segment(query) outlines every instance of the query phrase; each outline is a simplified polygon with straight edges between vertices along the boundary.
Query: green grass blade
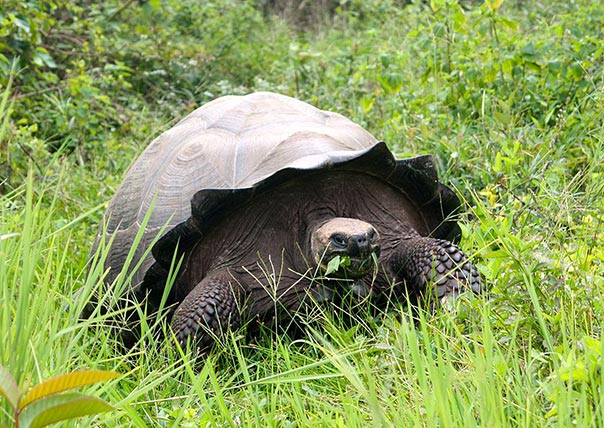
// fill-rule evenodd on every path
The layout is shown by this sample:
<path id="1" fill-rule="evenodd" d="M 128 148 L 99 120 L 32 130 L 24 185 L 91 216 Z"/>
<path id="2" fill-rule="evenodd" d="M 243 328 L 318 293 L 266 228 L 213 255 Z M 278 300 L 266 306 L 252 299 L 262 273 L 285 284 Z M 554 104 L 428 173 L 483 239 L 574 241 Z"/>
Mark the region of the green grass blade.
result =
<path id="1" fill-rule="evenodd" d="M 2 96 L 0 100 L 0 143 L 4 141 L 5 136 L 8 126 L 12 110 L 12 101 L 9 101 L 12 91 L 12 85 L 13 81 L 16 71 L 16 62 L 14 62 L 9 73 L 9 77 L 7 85 L 4 89 Z"/>

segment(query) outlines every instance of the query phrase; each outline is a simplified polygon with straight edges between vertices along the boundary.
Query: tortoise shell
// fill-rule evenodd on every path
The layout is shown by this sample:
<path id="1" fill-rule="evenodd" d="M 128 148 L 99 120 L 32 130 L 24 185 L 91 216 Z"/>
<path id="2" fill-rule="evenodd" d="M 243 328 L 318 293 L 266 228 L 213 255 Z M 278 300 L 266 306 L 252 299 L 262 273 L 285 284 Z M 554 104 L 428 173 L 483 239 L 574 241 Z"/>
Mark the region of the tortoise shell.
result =
<path id="1" fill-rule="evenodd" d="M 130 284 L 134 289 L 139 286 L 152 265 L 158 264 L 168 269 L 176 249 L 183 252 L 203 236 L 203 230 L 213 226 L 214 220 L 227 212 L 235 204 L 253 197 L 256 192 L 297 176 L 328 169 L 359 171 L 378 178 L 406 194 L 424 219 L 425 233 L 436 238 L 458 240 L 460 232 L 456 222 L 449 217 L 460 206 L 457 197 L 445 186 L 439 183 L 432 156 L 427 155 L 397 160 L 385 145 L 361 127 L 339 114 L 321 110 L 301 101 L 283 95 L 261 92 L 244 96 L 226 96 L 203 105 L 153 141 L 130 168 L 109 204 L 93 248 L 93 253 L 101 241 L 113 239 L 104 265 L 111 268 L 104 282 L 110 285 L 127 263 L 127 256 L 135 242 L 140 239 L 128 268 L 132 276 Z M 163 236 L 150 253 L 149 248 L 159 234 Z"/>

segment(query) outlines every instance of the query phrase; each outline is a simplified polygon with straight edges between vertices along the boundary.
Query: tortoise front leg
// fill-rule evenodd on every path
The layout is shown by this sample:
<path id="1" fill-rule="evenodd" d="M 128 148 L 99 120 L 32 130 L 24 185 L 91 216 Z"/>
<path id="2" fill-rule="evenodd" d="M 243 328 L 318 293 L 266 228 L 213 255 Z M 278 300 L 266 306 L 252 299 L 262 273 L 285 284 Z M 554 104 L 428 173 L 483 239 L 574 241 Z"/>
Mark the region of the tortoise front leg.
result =
<path id="1" fill-rule="evenodd" d="M 470 290 L 476 293 L 482 291 L 481 279 L 476 268 L 458 246 L 446 240 L 423 237 L 415 237 L 401 241 L 392 253 L 388 261 L 389 267 L 396 277 L 405 281 L 407 287 L 421 294 L 427 292 L 427 286 L 434 284 L 433 295 L 442 301 L 450 296 L 454 297 L 465 290 Z"/>
<path id="2" fill-rule="evenodd" d="M 184 299 L 175 312 L 171 324 L 177 339 L 184 346 L 190 339 L 200 351 L 205 351 L 214 343 L 216 338 L 223 336 L 227 330 L 238 328 L 240 320 L 239 308 L 231 286 L 227 279 L 228 275 L 217 274 L 204 278 Z"/>

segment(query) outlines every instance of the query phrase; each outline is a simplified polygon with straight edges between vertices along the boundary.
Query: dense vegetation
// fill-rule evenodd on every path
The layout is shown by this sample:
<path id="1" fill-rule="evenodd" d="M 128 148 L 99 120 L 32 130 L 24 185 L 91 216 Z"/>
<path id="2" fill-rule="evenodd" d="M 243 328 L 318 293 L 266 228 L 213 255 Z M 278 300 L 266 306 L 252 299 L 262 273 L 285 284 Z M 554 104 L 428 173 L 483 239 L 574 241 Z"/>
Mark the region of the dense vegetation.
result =
<path id="1" fill-rule="evenodd" d="M 3 0 L 0 9 L 0 361 L 15 375 L 22 389 L 52 376 L 82 368 L 117 370 L 125 375 L 96 391 L 119 409 L 81 422 L 81 426 L 446 426 L 604 426 L 604 300 L 604 247 L 601 243 L 604 217 L 604 3 L 597 1 L 484 1 L 433 0 L 429 2 L 353 1 L 316 2 L 324 9 L 291 15 L 296 2 L 156 0 L 129 1 Z M 285 337 L 246 345 L 238 336 L 195 369 L 170 341 L 148 337 L 125 358 L 110 330 L 94 328 L 103 319 L 77 320 L 83 304 L 100 280 L 101 271 L 86 277 L 88 252 L 105 205 L 128 165 L 150 140 L 194 108 L 218 96 L 257 90 L 281 92 L 348 116 L 385 141 L 401 156 L 430 152 L 437 157 L 443 181 L 452 184 L 466 203 L 463 246 L 473 256 L 492 292 L 487 296 L 462 298 L 458 305 L 435 314 L 414 313 L 404 306 L 345 328 L 327 314 L 322 329 L 295 343 Z M 0 423 L 10 423 L 9 407 L 1 405 Z"/>

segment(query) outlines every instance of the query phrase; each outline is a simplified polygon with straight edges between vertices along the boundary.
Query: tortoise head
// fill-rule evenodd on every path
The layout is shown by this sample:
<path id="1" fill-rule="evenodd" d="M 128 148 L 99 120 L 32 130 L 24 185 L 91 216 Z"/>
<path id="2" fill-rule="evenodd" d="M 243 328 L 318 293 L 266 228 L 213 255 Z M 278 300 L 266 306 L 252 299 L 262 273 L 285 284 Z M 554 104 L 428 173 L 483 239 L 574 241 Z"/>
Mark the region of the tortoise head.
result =
<path id="1" fill-rule="evenodd" d="M 336 217 L 329 220 L 314 229 L 311 234 L 311 250 L 315 261 L 323 273 L 327 272 L 329 262 L 336 257 L 340 257 L 339 268 L 331 276 L 340 279 L 360 279 L 372 271 L 375 257 L 379 256 L 380 251 L 379 236 L 376 230 L 371 224 L 357 219 Z"/>

